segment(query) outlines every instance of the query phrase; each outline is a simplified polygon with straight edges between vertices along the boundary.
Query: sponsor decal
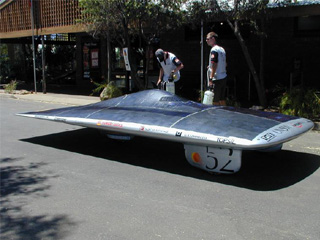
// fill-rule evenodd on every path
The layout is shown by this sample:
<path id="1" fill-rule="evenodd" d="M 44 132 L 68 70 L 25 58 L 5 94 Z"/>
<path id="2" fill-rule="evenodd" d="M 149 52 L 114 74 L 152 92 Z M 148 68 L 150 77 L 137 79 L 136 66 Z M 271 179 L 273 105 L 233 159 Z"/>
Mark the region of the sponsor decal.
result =
<path id="1" fill-rule="evenodd" d="M 175 136 L 180 137 L 181 137 L 182 133 L 183 132 L 177 131 L 175 135 Z"/>
<path id="2" fill-rule="evenodd" d="M 260 138 L 268 142 L 275 138 L 276 136 L 276 135 L 272 133 L 268 133 L 264 135 Z"/>
<path id="3" fill-rule="evenodd" d="M 261 140 L 262 139 L 268 142 L 275 138 L 278 135 L 282 135 L 280 134 L 287 133 L 292 127 L 289 125 L 282 125 L 278 127 L 271 130 L 271 132 L 264 134 L 266 135 L 261 136 Z M 300 127 L 301 123 L 298 123 L 291 126 Z"/>
<path id="4" fill-rule="evenodd" d="M 184 134 L 184 138 L 185 137 L 191 138 L 198 139 L 206 140 L 208 138 L 205 136 L 190 134 Z"/>
<path id="5" fill-rule="evenodd" d="M 191 160 L 192 158 L 193 162 L 200 164 L 202 163 L 202 160 L 200 154 L 196 152 L 193 152 L 191 155 Z"/>
<path id="6" fill-rule="evenodd" d="M 272 132 L 276 133 L 277 134 L 281 134 L 285 132 L 288 132 L 289 131 L 291 127 L 287 125 L 281 125 L 283 126 L 279 126 L 279 127 L 272 130 Z"/>
<path id="7" fill-rule="evenodd" d="M 119 123 L 110 122 L 106 121 L 98 121 L 97 124 L 99 126 L 107 126 L 121 128 L 123 127 L 123 124 Z"/>
<path id="8" fill-rule="evenodd" d="M 235 140 L 234 139 L 224 138 L 217 138 L 217 142 L 221 143 L 232 144 L 236 144 L 234 142 Z"/>
<path id="9" fill-rule="evenodd" d="M 157 133 L 164 133 L 164 134 L 168 133 L 168 130 L 159 128 L 145 127 L 143 127 L 143 130 L 141 129 L 139 130 L 143 131 L 152 132 Z"/>
<path id="10" fill-rule="evenodd" d="M 299 123 L 296 123 L 292 125 L 293 127 L 302 128 L 303 124 L 301 122 L 297 122 Z"/>

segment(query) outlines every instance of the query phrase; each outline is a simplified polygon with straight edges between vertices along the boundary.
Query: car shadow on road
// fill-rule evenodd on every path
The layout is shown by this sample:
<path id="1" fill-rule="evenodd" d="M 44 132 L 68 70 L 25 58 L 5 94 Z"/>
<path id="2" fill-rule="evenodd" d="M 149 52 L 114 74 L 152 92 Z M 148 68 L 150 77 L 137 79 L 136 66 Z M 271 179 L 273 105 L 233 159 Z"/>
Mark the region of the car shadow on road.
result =
<path id="1" fill-rule="evenodd" d="M 293 185 L 311 175 L 320 167 L 320 156 L 312 154 L 284 150 L 273 153 L 267 153 L 251 151 L 243 152 L 242 163 L 242 167 L 238 173 L 231 175 L 211 175 L 202 170 L 195 168 L 188 164 L 185 158 L 183 145 L 179 143 L 140 137 L 136 137 L 129 141 L 123 142 L 109 139 L 105 136 L 101 135 L 97 130 L 84 128 L 82 129 L 35 137 L 21 140 L 22 141 L 77 153 L 133 165 L 148 168 L 203 180 L 215 182 L 260 191 L 271 191 L 281 189 Z"/>
<path id="2" fill-rule="evenodd" d="M 40 198 L 41 197 L 47 197 L 46 190 L 50 188 L 47 182 L 51 176 L 44 172 L 42 168 L 45 163 L 31 163 L 28 165 L 18 163 L 24 159 L 22 158 L 1 158 L 0 161 L 0 185 L 1 189 L 0 212 L 0 217 L 1 239 L 31 239 L 35 240 L 46 239 L 61 239 L 65 237 L 69 234 L 69 228 L 77 224 L 64 214 L 52 215 L 48 215 L 44 214 L 40 215 L 32 214 L 25 208 L 26 203 L 22 200 L 28 196 Z"/>

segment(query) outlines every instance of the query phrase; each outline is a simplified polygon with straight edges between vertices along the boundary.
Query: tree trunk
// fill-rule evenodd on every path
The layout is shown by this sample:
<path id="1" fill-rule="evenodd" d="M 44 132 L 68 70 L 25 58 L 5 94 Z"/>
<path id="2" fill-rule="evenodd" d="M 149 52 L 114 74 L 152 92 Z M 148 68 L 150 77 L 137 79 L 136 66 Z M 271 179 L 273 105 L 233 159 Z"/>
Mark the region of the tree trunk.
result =
<path id="1" fill-rule="evenodd" d="M 137 73 L 138 68 L 137 67 L 136 59 L 134 55 L 133 48 L 132 50 L 131 44 L 129 44 L 128 49 L 128 54 L 131 70 L 131 78 L 134 83 L 134 84 L 138 90 L 144 90 L 144 86 L 142 78 L 141 80 Z"/>
<path id="2" fill-rule="evenodd" d="M 252 59 L 250 55 L 247 47 L 245 43 L 237 26 L 237 21 L 235 21 L 235 25 L 234 25 L 229 21 L 231 20 L 226 20 L 233 31 L 242 49 L 242 51 L 246 60 L 250 71 L 253 77 L 258 95 L 260 104 L 261 106 L 266 107 L 267 105 L 265 91 L 264 87 L 260 81 L 259 77 L 255 69 Z"/>
<path id="3" fill-rule="evenodd" d="M 264 69 L 265 71 L 264 65 L 265 67 L 265 47 L 266 43 L 265 38 L 266 38 L 264 34 L 266 32 L 265 27 L 265 20 L 262 16 L 261 21 L 261 29 L 263 34 L 261 35 L 260 40 L 261 45 L 260 46 L 260 81 L 262 86 L 264 87 L 265 86 Z"/>
<path id="4" fill-rule="evenodd" d="M 141 80 L 137 74 L 137 68 L 136 57 L 135 57 L 133 49 L 130 42 L 129 34 L 127 33 L 126 35 L 128 51 L 128 57 L 130 65 L 131 71 L 131 79 L 133 82 L 136 88 L 138 88 L 138 90 L 144 90 L 144 85 L 142 79 Z"/>
<path id="5" fill-rule="evenodd" d="M 148 44 L 146 48 L 146 63 L 144 77 L 145 75 L 145 89 L 147 89 L 148 85 L 149 71 L 150 55 L 150 45 Z"/>
<path id="6" fill-rule="evenodd" d="M 111 73 L 112 69 L 111 64 L 111 44 L 110 35 L 108 31 L 107 36 L 107 63 L 107 69 L 108 67 L 107 74 L 107 81 L 105 81 L 109 84 L 111 80 Z"/>

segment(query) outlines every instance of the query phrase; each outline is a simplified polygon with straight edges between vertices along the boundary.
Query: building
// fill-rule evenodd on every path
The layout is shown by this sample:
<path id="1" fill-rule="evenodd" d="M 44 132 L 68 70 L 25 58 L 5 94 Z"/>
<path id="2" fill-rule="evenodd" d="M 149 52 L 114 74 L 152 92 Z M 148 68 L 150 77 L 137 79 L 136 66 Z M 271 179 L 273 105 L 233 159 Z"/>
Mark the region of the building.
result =
<path id="1" fill-rule="evenodd" d="M 265 66 L 264 71 L 266 89 L 270 92 L 278 84 L 288 87 L 302 83 L 308 86 L 320 88 L 320 83 L 317 71 L 320 67 L 318 57 L 320 53 L 320 1 L 299 1 L 289 7 L 271 7 L 266 31 L 267 35 L 265 49 Z M 45 44 L 70 44 L 76 46 L 75 60 L 75 83 L 78 88 L 92 88 L 91 80 L 100 81 L 106 78 L 107 66 L 107 48 L 105 39 L 95 39 L 86 33 L 84 26 L 78 25 L 76 20 L 82 17 L 77 0 L 61 1 L 43 0 L 33 2 L 34 29 L 33 33 L 36 37 L 36 43 L 41 44 L 42 36 Z M 183 62 L 185 66 L 182 72 L 182 77 L 180 81 L 180 86 L 185 97 L 195 99 L 199 93 L 201 79 L 200 27 L 196 29 L 191 29 L 186 26 L 177 31 L 160 36 L 160 43 L 153 46 L 152 51 L 159 47 L 175 53 Z M 207 23 L 204 27 L 204 35 L 212 29 L 220 35 L 220 44 L 224 46 L 227 52 L 229 81 L 228 95 L 232 95 L 240 100 L 256 100 L 255 86 L 250 75 L 240 47 L 232 32 L 224 21 Z M 0 3 L 0 42 L 15 44 L 22 43 L 31 43 L 32 30 L 30 0 L 7 0 Z M 113 56 L 112 67 L 113 78 L 118 80 L 119 84 L 128 76 L 126 71 L 121 50 L 115 43 L 112 47 Z M 247 45 L 257 66 L 259 65 L 260 47 L 260 39 L 253 34 L 245 31 L 244 36 Z M 150 65 L 150 82 L 157 78 L 158 71 L 154 58 Z M 207 57 L 209 48 L 205 46 L 204 57 L 204 69 L 207 64 Z"/>

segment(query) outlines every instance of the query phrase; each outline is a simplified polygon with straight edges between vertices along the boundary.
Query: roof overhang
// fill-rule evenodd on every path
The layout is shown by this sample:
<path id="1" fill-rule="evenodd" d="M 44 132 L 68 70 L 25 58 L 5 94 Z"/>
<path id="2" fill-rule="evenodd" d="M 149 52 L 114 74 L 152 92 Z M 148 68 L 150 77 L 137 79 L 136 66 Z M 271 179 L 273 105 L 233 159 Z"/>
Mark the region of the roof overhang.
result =
<path id="1" fill-rule="evenodd" d="M 55 27 L 40 29 L 34 29 L 34 34 L 35 36 L 46 35 L 61 33 L 70 33 L 85 32 L 85 27 L 82 25 L 71 25 L 69 26 L 65 26 Z M 32 36 L 32 30 L 30 29 L 28 30 L 15 31 L 11 32 L 1 33 L 0 39 L 18 38 L 23 37 L 28 37 Z"/>

